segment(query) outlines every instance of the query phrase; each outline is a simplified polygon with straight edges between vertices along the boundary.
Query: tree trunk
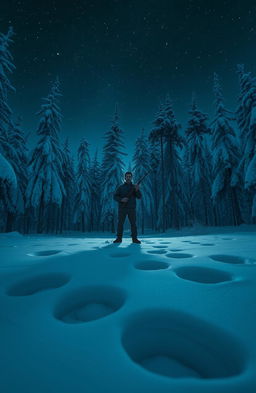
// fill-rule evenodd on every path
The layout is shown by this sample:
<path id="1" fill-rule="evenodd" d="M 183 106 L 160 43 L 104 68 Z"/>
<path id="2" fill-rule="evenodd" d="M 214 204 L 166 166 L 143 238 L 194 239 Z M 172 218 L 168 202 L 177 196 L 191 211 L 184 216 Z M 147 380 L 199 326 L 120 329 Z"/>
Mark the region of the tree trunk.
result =
<path id="1" fill-rule="evenodd" d="M 82 222 L 82 232 L 85 232 L 85 213 L 83 212 L 81 216 Z"/>
<path id="2" fill-rule="evenodd" d="M 56 235 L 58 233 L 60 233 L 60 218 L 61 220 L 60 213 L 61 213 L 60 210 L 60 206 L 56 206 L 56 209 L 54 209 L 55 211 L 55 219 L 56 217 L 55 224 L 55 231 Z"/>
<path id="3" fill-rule="evenodd" d="M 37 231 L 38 233 L 42 233 L 43 231 L 43 224 L 42 220 L 43 220 L 44 207 L 43 198 L 43 194 L 42 194 L 39 207 L 38 210 L 38 216 Z"/>
<path id="4" fill-rule="evenodd" d="M 11 232 L 13 229 L 13 224 L 15 216 L 15 214 L 13 213 L 8 212 L 7 214 L 6 227 L 6 232 Z"/>
<path id="5" fill-rule="evenodd" d="M 64 222 L 66 221 L 65 219 L 68 213 L 66 212 L 67 208 L 66 197 L 63 196 L 63 199 L 62 204 L 60 210 L 60 233 L 63 233 L 63 230 L 65 226 Z"/>
<path id="6" fill-rule="evenodd" d="M 142 212 L 142 216 L 141 229 L 143 235 L 144 233 L 144 215 L 145 213 L 144 204 L 142 200 L 142 205 L 141 208 Z"/>
<path id="7" fill-rule="evenodd" d="M 154 208 L 155 206 L 154 215 L 154 228 L 152 229 L 157 230 L 157 218 L 158 206 L 157 189 L 157 179 L 156 174 L 155 172 L 154 181 Z"/>
<path id="8" fill-rule="evenodd" d="M 240 225 L 243 221 L 242 218 L 239 204 L 236 189 L 232 188 L 231 188 L 232 196 L 232 203 L 234 211 L 234 218 L 235 224 L 236 226 Z"/>
<path id="9" fill-rule="evenodd" d="M 162 183 L 162 227 L 164 233 L 165 231 L 165 195 L 164 178 L 164 168 L 163 151 L 163 138 L 161 134 L 160 138 L 161 156 L 161 165 Z"/>

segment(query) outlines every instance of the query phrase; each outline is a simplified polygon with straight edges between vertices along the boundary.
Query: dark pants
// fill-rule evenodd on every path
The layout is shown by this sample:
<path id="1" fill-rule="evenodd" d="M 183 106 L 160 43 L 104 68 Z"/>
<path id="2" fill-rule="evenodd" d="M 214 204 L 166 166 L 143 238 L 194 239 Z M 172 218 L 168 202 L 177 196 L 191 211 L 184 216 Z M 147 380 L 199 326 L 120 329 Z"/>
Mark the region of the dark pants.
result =
<path id="1" fill-rule="evenodd" d="M 137 238 L 137 234 L 136 217 L 136 208 L 126 208 L 122 207 L 121 209 L 119 206 L 118 213 L 118 220 L 117 233 L 117 237 L 122 237 L 123 233 L 123 226 L 127 215 L 130 222 L 131 228 L 131 234 L 132 238 Z"/>

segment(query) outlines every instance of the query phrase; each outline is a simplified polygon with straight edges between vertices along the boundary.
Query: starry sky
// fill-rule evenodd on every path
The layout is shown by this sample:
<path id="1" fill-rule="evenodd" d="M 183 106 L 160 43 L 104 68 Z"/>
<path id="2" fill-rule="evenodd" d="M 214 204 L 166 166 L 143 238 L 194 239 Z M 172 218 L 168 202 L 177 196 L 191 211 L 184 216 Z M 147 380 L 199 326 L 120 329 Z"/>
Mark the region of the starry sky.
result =
<path id="1" fill-rule="evenodd" d="M 197 0 L 75 0 L 71 1 L 63 0 L 30 0 L 24 1 L 3 0 L 0 6 L 0 31 L 5 33 L 10 25 L 14 28 L 15 35 L 11 50 L 16 68 L 10 78 L 16 90 L 8 99 L 15 114 L 23 116 L 23 130 L 30 135 L 30 140 L 34 141 L 39 118 L 34 114 L 40 109 L 42 98 L 48 94 L 50 83 L 58 75 L 60 79 L 62 92 L 61 105 L 63 116 L 62 136 L 70 138 L 72 150 L 76 150 L 81 138 L 85 137 L 89 141 L 91 153 L 97 148 L 101 151 L 104 141 L 104 133 L 109 129 L 116 102 L 118 104 L 121 126 L 127 148 L 127 163 L 131 161 L 135 139 L 143 128 L 149 133 L 156 112 L 166 93 L 170 94 L 178 121 L 185 127 L 192 93 L 196 92 L 200 108 L 211 115 L 214 111 L 212 88 L 213 71 L 219 73 L 224 91 L 226 105 L 231 109 L 235 108 L 238 91 L 238 83 L 235 64 L 244 63 L 248 71 L 256 72 L 256 2 L 247 0 L 241 1 L 233 0 L 221 1 Z"/>

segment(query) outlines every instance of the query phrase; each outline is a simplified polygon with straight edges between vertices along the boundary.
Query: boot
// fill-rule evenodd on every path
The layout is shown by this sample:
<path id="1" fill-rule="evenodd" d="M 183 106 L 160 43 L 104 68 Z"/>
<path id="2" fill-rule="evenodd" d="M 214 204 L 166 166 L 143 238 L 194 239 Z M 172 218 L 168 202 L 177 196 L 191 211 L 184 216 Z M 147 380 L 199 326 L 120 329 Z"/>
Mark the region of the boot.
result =
<path id="1" fill-rule="evenodd" d="M 122 238 L 121 237 L 117 237 L 113 242 L 114 243 L 122 243 Z"/>
<path id="2" fill-rule="evenodd" d="M 141 241 L 136 238 L 133 238 L 132 241 L 134 243 L 141 244 Z"/>

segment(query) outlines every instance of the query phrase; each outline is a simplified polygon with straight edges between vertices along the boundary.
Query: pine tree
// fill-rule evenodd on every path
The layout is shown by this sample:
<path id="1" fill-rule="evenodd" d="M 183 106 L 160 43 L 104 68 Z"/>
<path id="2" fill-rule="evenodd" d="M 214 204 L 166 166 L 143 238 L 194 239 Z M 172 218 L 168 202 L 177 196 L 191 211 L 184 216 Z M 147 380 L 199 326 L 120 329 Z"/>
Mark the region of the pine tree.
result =
<path id="1" fill-rule="evenodd" d="M 184 190 L 183 188 L 184 200 L 184 207 L 186 211 L 186 212 L 183 218 L 183 225 L 186 226 L 192 226 L 195 220 L 194 202 L 193 201 L 195 192 L 191 182 L 193 182 L 191 174 L 191 167 L 190 167 L 188 158 L 189 156 L 189 150 L 188 145 L 186 142 L 186 137 L 183 148 L 180 155 L 181 162 L 181 169 L 183 176 L 183 184 Z"/>
<path id="2" fill-rule="evenodd" d="M 238 65 L 238 70 L 240 89 L 240 95 L 238 101 L 238 107 L 236 113 L 237 120 L 240 132 L 241 141 L 243 154 L 237 172 L 236 184 L 243 183 L 245 188 L 247 190 L 246 203 L 252 205 L 251 214 L 252 220 L 256 222 L 256 198 L 255 163 L 256 141 L 256 78 L 252 78 L 251 73 L 246 73 L 243 65 Z"/>
<path id="3" fill-rule="evenodd" d="M 63 183 L 63 168 L 64 156 L 60 147 L 59 134 L 61 127 L 61 120 L 62 116 L 59 109 L 58 100 L 61 95 L 59 88 L 59 80 L 57 80 L 52 84 L 49 95 L 44 99 L 45 103 L 41 105 L 41 109 L 38 113 L 40 117 L 37 133 L 40 138 L 32 156 L 30 163 L 30 177 L 26 193 L 27 199 L 27 207 L 35 210 L 37 225 L 37 232 L 43 232 L 56 231 L 59 229 L 60 209 L 65 193 L 65 189 Z"/>
<path id="4" fill-rule="evenodd" d="M 136 139 L 135 150 L 133 158 L 134 165 L 133 167 L 134 177 L 138 180 L 148 172 L 149 172 L 151 168 L 150 161 L 150 153 L 147 141 L 147 139 L 144 134 L 144 130 L 142 130 L 141 135 Z M 141 208 L 138 212 L 138 221 L 141 222 L 141 228 L 142 234 L 144 234 L 145 226 L 146 215 L 150 215 L 151 206 L 153 197 L 152 196 L 152 187 L 151 178 L 149 174 L 143 181 L 142 185 L 143 189 L 141 201 Z"/>
<path id="5" fill-rule="evenodd" d="M 63 183 L 66 193 L 63 197 L 61 209 L 61 224 L 60 233 L 64 230 L 68 230 L 72 229 L 73 219 L 73 214 L 75 202 L 75 197 L 77 193 L 77 188 L 75 176 L 74 161 L 71 155 L 68 138 L 66 138 L 64 145 L 63 152 L 64 156 L 63 165 Z"/>
<path id="6" fill-rule="evenodd" d="M 12 26 L 11 26 L 6 34 L 0 33 L 0 94 L 0 135 L 3 137 L 6 133 L 9 127 L 12 113 L 7 101 L 8 96 L 8 92 L 15 91 L 15 90 L 8 78 L 8 74 L 13 72 L 15 68 L 13 62 L 13 58 L 9 49 L 10 46 L 13 41 L 12 38 L 14 34 Z"/>
<path id="7" fill-rule="evenodd" d="M 238 126 L 240 131 L 240 135 L 242 146 L 246 143 L 247 136 L 249 129 L 251 113 L 253 105 L 255 98 L 255 78 L 253 78 L 250 72 L 245 72 L 244 65 L 242 64 L 237 65 L 237 70 L 239 81 L 240 93 L 238 99 L 238 106 L 235 113 Z"/>
<path id="8" fill-rule="evenodd" d="M 8 104 L 8 93 L 15 90 L 8 78 L 8 73 L 12 73 L 15 68 L 13 62 L 13 58 L 10 52 L 9 47 L 12 42 L 13 30 L 11 26 L 8 31 L 5 35 L 0 32 L 0 150 L 7 160 L 7 156 L 15 156 L 15 150 L 10 142 L 10 138 L 9 131 L 12 130 L 12 111 Z"/>
<path id="9" fill-rule="evenodd" d="M 194 214 L 194 219 L 203 224 L 209 225 L 210 220 L 209 215 L 211 208 L 209 205 L 210 195 L 209 170 L 205 154 L 206 150 L 206 142 L 205 135 L 209 134 L 210 130 L 207 125 L 208 116 L 204 114 L 198 109 L 195 97 L 193 95 L 192 100 L 191 109 L 189 112 L 190 117 L 188 122 L 188 126 L 186 130 L 187 160 L 190 174 L 191 198 L 192 209 Z"/>
<path id="10" fill-rule="evenodd" d="M 116 207 L 116 203 L 113 198 L 113 194 L 123 177 L 124 167 L 122 156 L 128 155 L 121 150 L 124 149 L 123 138 L 123 132 L 119 125 L 119 119 L 116 106 L 111 128 L 105 135 L 105 139 L 106 141 L 103 150 L 102 173 L 102 195 L 101 204 L 102 208 L 101 213 L 101 221 L 103 230 L 106 228 L 114 233 L 115 229 L 114 224 L 117 220 Z"/>
<path id="11" fill-rule="evenodd" d="M 181 126 L 176 120 L 171 102 L 169 96 L 167 95 L 165 103 L 165 110 L 166 115 L 165 117 L 166 127 L 165 136 L 166 142 L 165 154 L 167 175 L 167 190 L 166 195 L 167 209 L 166 216 L 169 221 L 168 224 L 172 227 L 179 229 L 182 225 L 182 221 L 185 214 L 184 207 L 185 208 L 183 179 L 181 171 L 181 160 L 180 155 L 183 144 L 183 140 L 179 133 Z"/>
<path id="12" fill-rule="evenodd" d="M 166 216 L 165 205 L 166 201 L 165 190 L 165 179 L 164 156 L 164 147 L 166 128 L 165 117 L 165 113 L 164 109 L 163 104 L 161 104 L 158 112 L 153 122 L 153 128 L 149 136 L 150 142 L 155 143 L 159 143 L 160 149 L 161 176 L 161 203 L 160 201 L 161 207 L 161 221 L 162 231 L 165 232 L 166 228 Z"/>
<path id="13" fill-rule="evenodd" d="M 12 167 L 2 154 L 0 152 L 0 212 L 8 212 L 14 215 L 16 211 L 17 189 L 17 181 L 15 173 Z M 0 231 L 6 231 L 6 222 L 4 214 L 1 214 L 0 219 Z"/>
<path id="14" fill-rule="evenodd" d="M 77 187 L 78 191 L 76 196 L 74 221 L 78 224 L 79 229 L 83 232 L 90 229 L 90 223 L 89 225 L 90 217 L 90 202 L 91 184 L 89 170 L 90 165 L 90 161 L 88 145 L 87 141 L 84 138 L 79 145 L 78 154 L 78 160 L 77 183 Z"/>
<path id="15" fill-rule="evenodd" d="M 102 177 L 100 164 L 98 160 L 98 152 L 96 149 L 95 155 L 90 168 L 91 190 L 90 217 L 90 231 L 99 230 L 100 216 L 100 212 L 101 190 L 101 183 Z"/>
<path id="16" fill-rule="evenodd" d="M 235 173 L 235 169 L 238 164 L 239 158 L 239 152 L 234 129 L 231 123 L 234 119 L 234 115 L 229 110 L 225 109 L 223 101 L 223 95 L 218 76 L 215 72 L 214 75 L 214 90 L 216 110 L 214 119 L 211 125 L 212 133 L 213 166 L 214 178 L 212 188 L 212 199 L 219 204 L 218 210 L 221 217 L 221 223 L 225 222 L 225 215 L 226 217 L 226 223 L 234 225 L 239 225 L 241 221 L 240 207 L 238 201 L 236 190 L 233 186 L 233 178 Z"/>
<path id="17" fill-rule="evenodd" d="M 15 90 L 8 77 L 8 74 L 12 73 L 15 68 L 12 55 L 9 48 L 13 41 L 12 38 L 14 34 L 12 26 L 11 26 L 6 34 L 0 33 L 0 151 L 15 171 L 13 164 L 15 164 L 16 168 L 19 168 L 19 163 L 17 159 L 17 155 L 14 147 L 11 142 L 11 134 L 13 126 L 12 119 L 12 111 L 8 104 L 8 94 Z M 19 180 L 18 178 L 17 187 L 17 192 L 15 192 L 17 199 L 15 205 L 15 209 L 8 210 L 8 206 L 11 206 L 13 201 L 6 204 L 7 208 L 3 211 L 1 211 L 1 215 L 5 216 L 6 224 L 5 231 L 10 231 L 13 229 L 16 212 L 21 213 L 23 209 L 22 202 L 22 198 L 19 186 Z"/>
<path id="18" fill-rule="evenodd" d="M 12 146 L 12 150 L 10 152 L 15 154 L 8 156 L 9 161 L 14 169 L 17 179 L 17 194 L 16 211 L 17 215 L 16 220 L 16 225 L 23 233 L 26 229 L 26 224 L 27 219 L 25 216 L 25 197 L 28 180 L 28 150 L 26 141 L 24 133 L 21 126 L 21 118 L 18 118 L 16 122 L 12 122 L 10 131 L 8 132 L 10 144 Z"/>
<path id="19" fill-rule="evenodd" d="M 161 228 L 157 226 L 157 222 L 159 207 L 159 195 L 161 191 L 161 186 L 160 177 L 161 179 L 160 173 L 161 175 L 160 168 L 160 150 L 159 145 L 156 141 L 152 141 L 149 137 L 148 139 L 149 149 L 150 161 L 152 189 L 151 214 L 150 212 L 151 220 L 151 226 L 152 230 L 157 231 Z"/>

